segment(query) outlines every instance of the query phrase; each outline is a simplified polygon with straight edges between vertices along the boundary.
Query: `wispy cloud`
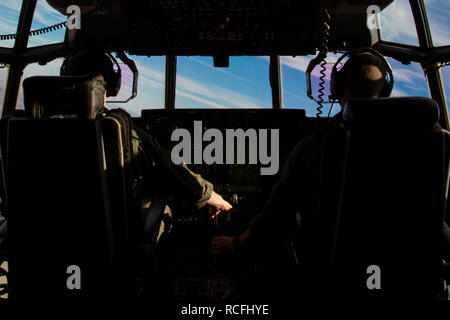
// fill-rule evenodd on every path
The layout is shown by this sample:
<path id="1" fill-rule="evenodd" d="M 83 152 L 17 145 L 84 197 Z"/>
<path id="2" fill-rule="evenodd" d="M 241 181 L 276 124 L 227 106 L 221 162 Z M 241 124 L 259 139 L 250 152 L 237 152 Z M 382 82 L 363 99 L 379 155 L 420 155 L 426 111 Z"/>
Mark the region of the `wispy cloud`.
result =
<path id="1" fill-rule="evenodd" d="M 395 81 L 404 82 L 404 83 L 413 84 L 418 80 L 423 80 L 424 78 L 423 72 L 421 72 L 417 70 L 413 70 L 404 68 L 400 68 L 392 67 L 394 78 Z"/>
<path id="2" fill-rule="evenodd" d="M 181 90 L 207 98 L 212 100 L 216 102 L 216 103 L 225 107 L 236 107 L 240 108 L 253 107 L 260 107 L 260 103 L 255 99 L 246 95 L 230 89 L 209 84 L 201 82 L 185 76 L 177 76 L 177 85 Z"/>
<path id="3" fill-rule="evenodd" d="M 34 14 L 34 18 L 33 23 L 38 22 L 44 25 L 49 25 L 65 21 L 67 18 L 49 5 L 46 1 L 41 1 L 43 0 L 39 1 Z"/>
<path id="4" fill-rule="evenodd" d="M 450 45 L 450 26 L 448 21 L 450 13 L 450 4 L 448 1 L 438 0 L 428 0 L 425 1 L 427 12 L 429 18 L 429 22 L 432 34 L 433 43 L 435 46 L 439 46 Z"/>
<path id="5" fill-rule="evenodd" d="M 311 57 L 303 56 L 289 57 L 291 56 L 284 56 L 282 57 L 281 58 L 281 63 L 286 66 L 299 71 L 304 72 L 305 72 L 311 59 L 313 59 Z"/>
<path id="6" fill-rule="evenodd" d="M 382 38 L 384 40 L 396 42 L 401 42 L 411 44 L 416 44 L 418 43 L 416 30 L 414 21 L 410 7 L 409 1 L 405 0 L 397 0 L 392 2 L 389 6 L 380 13 L 380 26 Z"/>
<path id="7" fill-rule="evenodd" d="M 391 95 L 393 97 L 401 97 L 408 96 L 410 95 L 406 92 L 398 88 L 394 88 Z"/>
<path id="8" fill-rule="evenodd" d="M 413 17 L 409 2 L 406 0 L 396 0 L 380 14 L 380 21 L 382 38 L 385 40 L 418 45 L 417 34 Z M 425 2 L 434 45 L 439 46 L 446 45 L 450 45 L 450 38 L 449 34 L 450 28 L 448 22 L 448 16 L 450 12 L 450 5 L 447 1 L 439 0 L 427 0 Z"/>
<path id="9" fill-rule="evenodd" d="M 17 30 L 17 24 L 18 22 L 16 18 L 11 15 L 2 15 L 0 19 L 0 34 L 15 34 Z M 7 47 L 11 48 L 14 44 L 14 40 L 1 40 L 0 43 L 0 47 Z"/>
<path id="10" fill-rule="evenodd" d="M 14 20 L 10 17 L 3 17 L 0 21 L 0 33 L 4 34 L 8 34 L 15 33 L 17 30 L 17 25 L 18 21 L 16 20 Z"/>
<path id="11" fill-rule="evenodd" d="M 224 107 L 218 104 L 213 101 L 206 99 L 202 98 L 197 95 L 186 92 L 182 90 L 177 89 L 176 92 L 178 94 L 182 96 L 190 99 L 194 101 L 199 102 L 211 107 L 218 108 L 224 108 Z"/>
<path id="12" fill-rule="evenodd" d="M 0 20 L 0 34 L 9 34 L 16 33 L 19 14 L 21 6 L 21 1 L 13 0 L 5 0 L 0 5 L 0 10 L 3 12 Z M 65 16 L 59 13 L 48 4 L 46 0 L 42 0 L 37 3 L 33 18 L 32 30 L 55 24 L 66 20 Z M 29 47 L 44 45 L 63 41 L 65 31 L 62 29 L 44 35 L 32 36 L 29 40 Z M 0 46 L 7 47 L 12 47 L 14 43 L 14 40 L 5 40 L 0 42 Z"/>
<path id="13" fill-rule="evenodd" d="M 250 80 L 246 79 L 235 74 L 222 68 L 219 68 L 215 67 L 211 64 L 209 64 L 199 59 L 193 57 L 189 57 L 189 59 L 197 63 L 219 72 L 223 73 L 229 76 L 234 78 L 245 82 L 252 83 Z"/>
<path id="14" fill-rule="evenodd" d="M 5 0 L 1 2 L 0 7 L 4 7 L 11 10 L 15 11 L 19 11 L 21 9 L 22 1 L 14 0 Z"/>
<path id="15" fill-rule="evenodd" d="M 177 93 L 185 97 L 195 101 L 200 102 L 213 107 L 237 107 L 241 108 L 250 107 L 260 107 L 260 103 L 254 98 L 239 92 L 215 85 L 196 80 L 192 78 L 178 74 L 177 77 Z M 140 75 L 146 82 L 154 87 L 163 87 L 165 75 L 162 71 L 159 71 L 149 66 L 138 66 Z"/>

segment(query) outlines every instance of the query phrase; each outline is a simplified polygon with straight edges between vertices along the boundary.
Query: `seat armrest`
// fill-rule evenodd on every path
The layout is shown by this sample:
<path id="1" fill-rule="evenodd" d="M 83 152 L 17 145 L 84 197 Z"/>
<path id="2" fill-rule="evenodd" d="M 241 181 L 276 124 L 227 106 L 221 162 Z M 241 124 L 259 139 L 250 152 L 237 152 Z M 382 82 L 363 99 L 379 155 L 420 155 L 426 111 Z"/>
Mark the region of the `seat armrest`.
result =
<path id="1" fill-rule="evenodd" d="M 153 197 L 150 205 L 148 209 L 146 210 L 144 218 L 144 228 L 143 235 L 145 240 L 153 241 L 156 237 L 159 225 L 163 217 L 166 204 L 166 199 L 162 197 Z"/>

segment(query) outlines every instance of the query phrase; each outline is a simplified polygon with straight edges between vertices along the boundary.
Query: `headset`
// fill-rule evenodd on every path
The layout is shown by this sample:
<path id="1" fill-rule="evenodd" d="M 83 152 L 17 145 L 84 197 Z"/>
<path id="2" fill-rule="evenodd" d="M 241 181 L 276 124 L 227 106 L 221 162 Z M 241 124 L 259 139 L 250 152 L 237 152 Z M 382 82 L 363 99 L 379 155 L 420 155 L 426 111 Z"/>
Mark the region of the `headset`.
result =
<path id="1" fill-rule="evenodd" d="M 384 56 L 376 50 L 370 47 L 366 47 L 349 51 L 344 54 L 337 60 L 332 69 L 331 75 L 330 86 L 330 94 L 329 99 L 332 101 L 336 101 L 340 99 L 344 95 L 346 76 L 345 77 L 347 63 L 351 58 L 358 54 L 363 53 L 371 53 L 380 58 L 383 62 L 385 66 L 384 84 L 382 89 L 379 95 L 381 97 L 389 97 L 393 89 L 394 83 L 394 79 L 392 69 L 390 65 Z M 338 66 L 340 65 L 341 61 L 348 57 L 348 59 L 342 68 L 338 71 Z"/>
<path id="2" fill-rule="evenodd" d="M 116 69 L 115 71 L 113 67 L 110 76 L 110 78 L 106 80 L 107 82 L 106 90 L 107 92 L 107 96 L 117 96 L 120 90 L 121 84 L 121 80 L 122 76 L 121 75 L 121 69 L 119 64 L 112 54 L 108 52 L 107 55 L 113 62 L 117 67 L 117 71 Z"/>
<path id="3" fill-rule="evenodd" d="M 119 92 L 121 85 L 121 69 L 119 64 L 112 54 L 108 52 L 106 53 L 95 52 L 92 56 L 106 58 L 107 56 L 110 63 L 104 61 L 100 61 L 101 59 L 87 62 L 82 58 L 84 54 L 89 57 L 90 53 L 88 50 L 84 50 L 69 55 L 64 61 L 63 65 L 61 67 L 61 76 L 71 76 L 87 74 L 100 73 L 104 76 L 106 84 L 105 88 L 107 97 L 116 96 Z M 80 63 L 85 63 L 84 68 L 76 65 Z M 117 70 L 114 70 L 114 65 L 117 65 Z M 80 72 L 74 72 L 74 70 L 80 70 Z M 87 72 L 83 71 L 88 68 Z"/>

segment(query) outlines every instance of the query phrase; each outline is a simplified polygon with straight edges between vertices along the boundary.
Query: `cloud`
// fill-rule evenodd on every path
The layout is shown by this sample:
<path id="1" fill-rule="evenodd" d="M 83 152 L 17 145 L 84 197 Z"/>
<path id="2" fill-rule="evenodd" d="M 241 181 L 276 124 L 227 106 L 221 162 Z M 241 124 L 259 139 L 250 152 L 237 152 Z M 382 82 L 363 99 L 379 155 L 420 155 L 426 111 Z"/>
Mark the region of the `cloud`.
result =
<path id="1" fill-rule="evenodd" d="M 198 102 L 202 103 L 211 107 L 218 108 L 224 108 L 224 107 L 218 104 L 213 101 L 199 97 L 199 96 L 185 92 L 181 90 L 177 89 L 176 92 L 178 94 L 185 97 Z"/>
<path id="2" fill-rule="evenodd" d="M 2 19 L 0 21 L 0 33 L 5 34 L 9 34 L 16 33 L 17 29 L 17 25 L 18 21 L 16 20 L 14 20 L 10 17 L 2 17 Z"/>
<path id="3" fill-rule="evenodd" d="M 40 0 L 42 1 L 38 1 L 34 15 L 33 20 L 33 24 L 37 23 L 36 22 L 40 23 L 44 25 L 51 25 L 57 23 L 64 22 L 67 18 L 52 7 L 46 2 L 48 1 L 44 1 Z"/>
<path id="4" fill-rule="evenodd" d="M 394 88 L 391 95 L 393 97 L 397 97 L 410 96 L 410 94 L 408 94 L 404 91 L 400 89 L 396 88 Z"/>
<path id="5" fill-rule="evenodd" d="M 177 93 L 185 97 L 205 104 L 214 107 L 236 107 L 240 108 L 253 107 L 260 107 L 260 103 L 255 99 L 239 92 L 222 87 L 199 81 L 189 77 L 178 74 L 177 77 Z M 165 76 L 163 72 L 153 69 L 152 67 L 139 65 L 140 79 L 143 77 L 147 83 L 155 87 L 163 87 Z"/>
<path id="6" fill-rule="evenodd" d="M 0 34 L 15 34 L 17 30 L 17 25 L 18 21 L 14 19 L 10 16 L 3 15 L 0 20 Z M 8 47 L 10 48 L 14 46 L 14 40 L 0 40 L 0 47 Z"/>
<path id="7" fill-rule="evenodd" d="M 380 14 L 380 22 L 382 39 L 388 41 L 411 44 L 418 45 L 418 41 L 417 34 L 413 17 L 409 2 L 406 0 L 396 0 L 384 10 Z M 439 0 L 427 0 L 425 2 L 429 22 L 432 34 L 433 42 L 434 46 L 450 45 L 450 40 L 449 33 L 450 29 L 448 25 L 448 15 L 450 10 L 450 6 L 447 1 Z"/>
<path id="8" fill-rule="evenodd" d="M 199 95 L 205 98 L 208 98 L 225 107 L 238 107 L 238 108 L 255 107 L 257 108 L 261 106 L 255 99 L 246 95 L 226 88 L 204 83 L 185 76 L 177 76 L 177 86 L 182 90 L 189 93 Z"/>
<path id="9" fill-rule="evenodd" d="M 429 18 L 429 22 L 432 34 L 433 43 L 435 46 L 439 46 L 450 45 L 450 38 L 449 34 L 450 32 L 450 28 L 448 22 L 448 18 L 450 11 L 450 4 L 448 1 L 436 0 L 427 0 L 426 5 L 427 13 Z"/>
<path id="10" fill-rule="evenodd" d="M 20 1 L 7 0 L 0 4 L 0 8 L 2 8 L 3 14 L 0 21 L 0 34 L 11 34 L 16 33 L 21 3 Z M 32 30 L 62 22 L 66 20 L 65 16 L 60 14 L 45 1 L 41 0 L 37 4 L 33 19 Z M 43 35 L 33 36 L 29 38 L 29 47 L 44 45 L 63 41 L 65 32 L 64 29 L 62 29 Z M 12 47 L 14 44 L 14 40 L 6 40 L 4 41 L 0 41 L 0 46 L 7 47 Z"/>
<path id="11" fill-rule="evenodd" d="M 417 70 L 412 70 L 404 68 L 400 68 L 392 67 L 392 69 L 395 82 L 396 81 L 412 84 L 416 83 L 417 80 L 422 80 L 423 82 L 424 77 L 423 72 L 421 72 Z"/>
<path id="12" fill-rule="evenodd" d="M 281 64 L 283 65 L 302 72 L 305 72 L 309 63 L 312 58 L 311 57 L 303 56 L 289 57 L 291 56 L 285 56 L 281 57 Z"/>
<path id="13" fill-rule="evenodd" d="M 33 25 L 37 22 L 42 23 L 40 24 L 46 25 L 60 22 L 65 21 L 66 17 L 58 12 L 53 8 L 44 0 L 39 0 L 37 3 L 33 18 Z M 17 13 L 17 17 L 14 17 L 14 19 L 18 19 L 18 16 L 21 9 L 22 1 L 12 0 L 5 0 L 0 4 L 0 8 L 3 7 Z M 6 15 L 2 15 L 2 20 L 4 21 Z M 14 21 L 14 25 L 17 25 L 17 21 Z"/>
<path id="14" fill-rule="evenodd" d="M 396 0 L 380 13 L 380 29 L 383 40 L 412 44 L 418 44 L 417 35 L 415 25 L 409 3 L 407 0 Z"/>
<path id="15" fill-rule="evenodd" d="M 4 7 L 11 10 L 15 11 L 19 11 L 21 8 L 22 3 L 21 1 L 13 0 L 4 0 L 0 5 L 0 7 Z"/>
<path id="16" fill-rule="evenodd" d="M 209 64 L 199 59 L 193 57 L 189 57 L 189 59 L 197 63 L 207 67 L 214 70 L 215 71 L 223 73 L 232 77 L 236 79 L 250 83 L 252 83 L 250 80 L 246 79 L 226 70 L 222 68 L 215 67 L 211 64 Z"/>
<path id="17" fill-rule="evenodd" d="M 137 66 L 139 73 L 140 77 L 141 75 L 149 79 L 152 79 L 157 81 L 163 83 L 165 79 L 165 73 L 162 72 L 154 69 L 154 68 L 144 65 L 138 61 L 136 61 Z"/>

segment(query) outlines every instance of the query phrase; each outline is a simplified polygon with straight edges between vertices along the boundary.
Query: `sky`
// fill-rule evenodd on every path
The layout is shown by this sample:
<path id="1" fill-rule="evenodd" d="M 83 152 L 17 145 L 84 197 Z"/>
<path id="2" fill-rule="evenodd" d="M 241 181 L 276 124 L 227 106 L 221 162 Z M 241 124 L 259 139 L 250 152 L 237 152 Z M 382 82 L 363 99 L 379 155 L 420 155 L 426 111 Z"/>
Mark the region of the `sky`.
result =
<path id="1" fill-rule="evenodd" d="M 272 104 L 269 80 L 269 57 L 230 57 L 230 68 L 213 68 L 212 57 L 199 57 L 178 57 L 177 69 L 176 108 L 270 108 Z M 164 57 L 159 56 L 149 57 L 131 56 L 138 66 L 139 72 L 139 93 L 137 97 L 126 104 L 115 104 L 126 109 L 134 116 L 139 116 L 142 109 L 157 108 L 164 108 Z M 314 56 L 301 56 L 299 57 L 281 57 L 282 69 L 283 103 L 285 108 L 298 108 L 305 109 L 308 116 L 315 116 L 317 104 L 306 96 L 305 71 L 309 61 Z M 408 0 L 396 0 L 380 14 L 381 37 L 385 40 L 416 45 L 418 44 L 415 28 Z M 393 96 L 428 96 L 428 90 L 422 70 L 418 64 L 404 65 L 392 59 L 387 59 L 393 68 L 395 83 Z M 426 3 L 434 45 L 450 45 L 450 26 L 447 19 L 450 14 L 450 2 L 446 0 L 427 0 Z M 3 0 L 0 4 L 0 34 L 16 33 L 21 1 L 17 0 Z M 49 6 L 45 0 L 39 0 L 33 19 L 32 30 L 65 21 L 66 17 L 62 15 Z M 58 75 L 62 59 L 57 59 L 44 66 L 34 64 L 27 66 L 24 72 L 24 78 L 35 75 Z M 64 40 L 64 30 L 31 37 L 29 43 L 29 47 L 60 42 Z M 125 69 L 121 95 L 123 97 L 131 93 L 131 76 Z M 7 75 L 7 68 L 1 68 L 0 73 L 0 99 L 2 99 Z M 450 92 L 450 72 L 447 67 L 442 69 L 442 75 L 447 92 Z M 327 60 L 329 69 L 339 56 L 330 54 Z M 0 41 L 0 47 L 13 47 L 13 41 Z M 19 96 L 18 107 L 23 109 L 23 97 Z M 325 103 L 324 113 L 328 113 L 330 105 Z M 331 114 L 336 113 L 339 108 L 334 108 Z"/>

